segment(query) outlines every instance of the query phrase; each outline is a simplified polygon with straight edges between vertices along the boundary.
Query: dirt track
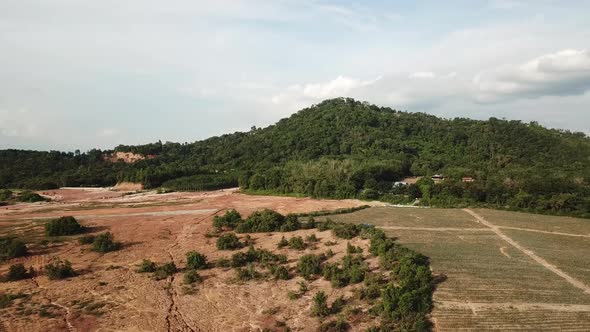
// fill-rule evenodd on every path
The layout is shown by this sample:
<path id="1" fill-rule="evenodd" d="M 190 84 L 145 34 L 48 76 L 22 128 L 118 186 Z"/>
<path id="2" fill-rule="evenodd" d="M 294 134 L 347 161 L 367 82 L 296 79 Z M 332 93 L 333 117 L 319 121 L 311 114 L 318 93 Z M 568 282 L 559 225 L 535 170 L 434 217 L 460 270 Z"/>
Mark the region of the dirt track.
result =
<path id="1" fill-rule="evenodd" d="M 541 257 L 537 255 L 532 251 L 525 248 L 502 232 L 499 227 L 495 226 L 473 211 L 469 209 L 465 209 L 463 210 L 471 215 L 479 222 L 490 228 L 496 235 L 517 249 L 531 258 L 536 262 L 552 272 L 556 274 L 567 281 L 567 282 L 583 291 L 590 296 L 590 286 L 587 285 L 579 280 L 572 277 L 560 269 L 555 266 L 551 264 Z"/>

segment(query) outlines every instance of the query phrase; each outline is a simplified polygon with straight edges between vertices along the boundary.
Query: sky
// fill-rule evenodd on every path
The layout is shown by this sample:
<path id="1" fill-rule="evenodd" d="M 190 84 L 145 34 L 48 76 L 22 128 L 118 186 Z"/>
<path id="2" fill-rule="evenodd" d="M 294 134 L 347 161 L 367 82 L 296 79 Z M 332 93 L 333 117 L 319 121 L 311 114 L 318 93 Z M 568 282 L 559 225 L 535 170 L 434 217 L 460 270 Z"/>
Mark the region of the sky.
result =
<path id="1" fill-rule="evenodd" d="M 0 149 L 12 148 L 44 150 L 108 149 L 120 144 L 140 144 L 158 141 L 191 142 L 213 136 L 267 126 L 303 108 L 329 98 L 344 96 L 409 112 L 424 112 L 447 118 L 462 117 L 485 119 L 492 117 L 538 122 L 549 127 L 590 133 L 590 0 L 419 0 L 415 1 L 225 0 L 205 1 L 105 0 L 0 0 Z"/>

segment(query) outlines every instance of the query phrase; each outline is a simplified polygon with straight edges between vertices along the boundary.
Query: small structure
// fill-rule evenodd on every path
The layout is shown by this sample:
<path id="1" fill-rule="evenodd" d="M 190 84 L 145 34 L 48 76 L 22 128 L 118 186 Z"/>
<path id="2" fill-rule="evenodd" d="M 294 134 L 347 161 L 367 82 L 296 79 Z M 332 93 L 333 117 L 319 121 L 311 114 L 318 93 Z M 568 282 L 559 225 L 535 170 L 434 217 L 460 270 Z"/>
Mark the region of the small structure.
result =
<path id="1" fill-rule="evenodd" d="M 418 177 L 410 177 L 404 178 L 402 181 L 398 181 L 405 183 L 409 185 L 410 184 L 416 184 L 419 179 L 423 177 L 420 176 Z"/>
<path id="2" fill-rule="evenodd" d="M 393 187 L 401 187 L 406 186 L 409 184 L 406 182 L 402 181 L 398 181 L 394 183 Z"/>
<path id="3" fill-rule="evenodd" d="M 432 176 L 431 179 L 436 183 L 440 182 L 444 180 L 444 176 L 440 174 L 436 174 Z"/>
<path id="4" fill-rule="evenodd" d="M 463 177 L 462 180 L 463 183 L 468 183 L 475 182 L 475 179 L 472 177 Z"/>

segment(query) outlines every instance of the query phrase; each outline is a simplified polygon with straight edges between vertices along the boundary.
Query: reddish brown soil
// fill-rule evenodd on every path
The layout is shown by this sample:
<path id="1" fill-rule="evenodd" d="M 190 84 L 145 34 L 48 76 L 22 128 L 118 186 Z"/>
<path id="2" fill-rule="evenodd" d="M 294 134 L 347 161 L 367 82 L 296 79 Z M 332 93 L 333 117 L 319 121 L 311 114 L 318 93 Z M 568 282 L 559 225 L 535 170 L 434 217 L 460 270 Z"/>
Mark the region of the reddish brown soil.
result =
<path id="1" fill-rule="evenodd" d="M 289 300 L 287 294 L 290 290 L 297 290 L 300 277 L 285 281 L 262 280 L 245 282 L 236 282 L 233 269 L 213 268 L 201 272 L 205 282 L 196 286 L 193 294 L 185 294 L 181 272 L 166 280 L 156 281 L 148 275 L 135 272 L 136 266 L 145 258 L 161 263 L 172 261 L 180 268 L 185 267 L 185 252 L 196 249 L 212 261 L 232 255 L 232 251 L 218 251 L 215 247 L 215 238 L 205 237 L 211 230 L 211 217 L 233 207 L 245 216 L 259 209 L 270 208 L 283 213 L 314 211 L 358 206 L 366 203 L 353 200 L 336 201 L 299 198 L 242 195 L 232 190 L 201 193 L 176 193 L 159 195 L 152 193 L 125 196 L 105 190 L 60 189 L 47 192 L 55 201 L 47 203 L 21 204 L 0 210 L 0 234 L 18 233 L 26 228 L 28 237 L 35 232 L 42 234 L 41 221 L 29 218 L 47 218 L 64 215 L 77 215 L 83 225 L 91 227 L 96 231 L 111 231 L 124 245 L 122 250 L 105 254 L 93 253 L 73 239 L 46 245 L 31 244 L 31 255 L 0 264 L 0 273 L 5 274 L 10 265 L 19 262 L 39 270 L 54 257 L 70 260 L 80 275 L 66 280 L 52 281 L 42 275 L 31 280 L 0 283 L 0 293 L 23 293 L 32 295 L 30 299 L 17 301 L 9 308 L 1 311 L 0 331 L 96 331 L 258 331 L 266 327 L 274 329 L 277 321 L 283 321 L 294 331 L 315 331 L 319 325 L 319 319 L 310 316 L 311 297 L 320 289 L 326 290 L 330 301 L 340 295 L 351 296 L 352 287 L 335 290 L 323 278 L 309 284 L 310 291 L 300 299 Z M 285 233 L 251 234 L 256 246 L 283 253 L 289 256 L 289 266 L 293 272 L 298 257 L 306 253 L 322 253 L 330 249 L 337 254 L 332 260 L 338 259 L 345 253 L 346 241 L 334 238 L 331 232 L 320 232 L 316 230 L 303 230 L 297 232 Z M 315 249 L 300 251 L 275 248 L 281 236 L 306 236 L 314 233 L 321 240 Z M 361 313 L 352 330 L 363 330 L 372 323 Z M 43 305 L 52 313 L 54 318 L 38 314 Z M 356 238 L 352 243 L 366 248 L 366 242 Z M 336 245 L 328 247 L 323 244 L 328 241 L 337 241 Z M 88 310 L 93 304 L 99 309 Z"/>

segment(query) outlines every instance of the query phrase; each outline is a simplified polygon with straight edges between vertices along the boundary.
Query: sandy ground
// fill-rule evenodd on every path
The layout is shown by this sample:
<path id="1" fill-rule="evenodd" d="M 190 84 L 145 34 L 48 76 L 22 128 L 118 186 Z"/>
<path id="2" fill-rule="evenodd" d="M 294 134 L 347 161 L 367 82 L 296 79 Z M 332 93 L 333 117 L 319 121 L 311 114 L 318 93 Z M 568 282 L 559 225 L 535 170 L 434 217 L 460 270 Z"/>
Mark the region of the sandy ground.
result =
<path id="1" fill-rule="evenodd" d="M 50 218 L 65 215 L 75 215 L 83 225 L 91 227 L 96 231 L 110 231 L 125 245 L 122 250 L 101 255 L 88 250 L 88 246 L 81 246 L 75 240 L 31 246 L 31 255 L 2 263 L 0 273 L 5 274 L 10 264 L 21 262 L 38 270 L 54 257 L 70 260 L 80 276 L 60 281 L 50 281 L 44 276 L 17 282 L 0 283 L 0 293 L 27 293 L 31 298 L 16 301 L 9 309 L 4 309 L 0 318 L 0 331 L 257 331 L 267 328 L 275 329 L 276 321 L 284 321 L 293 331 L 315 331 L 319 325 L 319 319 L 310 317 L 309 310 L 312 296 L 321 288 L 327 292 L 330 301 L 340 295 L 351 296 L 352 286 L 334 291 L 326 280 L 318 280 L 309 284 L 310 291 L 299 300 L 288 300 L 287 292 L 298 289 L 299 277 L 284 281 L 263 280 L 240 283 L 235 281 L 233 269 L 215 268 L 203 271 L 204 282 L 196 287 L 193 294 L 185 294 L 181 273 L 165 280 L 156 281 L 148 275 L 135 272 L 136 266 L 145 258 L 161 263 L 172 261 L 180 268 L 185 267 L 185 252 L 196 250 L 206 255 L 211 262 L 234 253 L 215 249 L 215 238 L 207 237 L 213 216 L 235 207 L 244 217 L 256 210 L 270 208 L 283 213 L 316 211 L 359 206 L 367 203 L 354 200 L 318 200 L 303 198 L 248 196 L 229 190 L 201 193 L 175 193 L 158 195 L 152 192 L 128 195 L 103 189 L 59 189 L 40 193 L 52 198 L 53 202 L 14 205 L 0 209 L 0 234 L 17 233 L 27 228 L 27 235 L 41 231 L 42 223 L 37 218 Z M 306 253 L 321 253 L 331 249 L 337 254 L 332 260 L 338 259 L 345 253 L 346 241 L 334 238 L 330 232 L 319 232 L 314 229 L 288 233 L 251 234 L 256 246 L 274 250 L 282 235 L 290 236 L 315 234 L 321 240 L 315 249 L 300 251 L 285 249 L 277 250 L 289 256 L 289 266 L 293 271 L 298 257 Z M 363 330 L 372 323 L 361 314 L 353 324 L 353 331 Z M 367 243 L 358 239 L 350 242 L 365 248 Z M 324 245 L 325 241 L 337 241 L 336 245 L 328 247 Z"/>

